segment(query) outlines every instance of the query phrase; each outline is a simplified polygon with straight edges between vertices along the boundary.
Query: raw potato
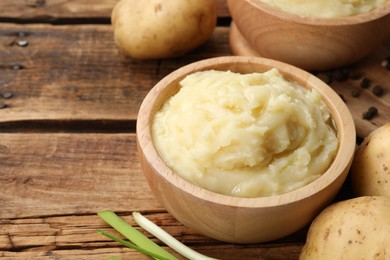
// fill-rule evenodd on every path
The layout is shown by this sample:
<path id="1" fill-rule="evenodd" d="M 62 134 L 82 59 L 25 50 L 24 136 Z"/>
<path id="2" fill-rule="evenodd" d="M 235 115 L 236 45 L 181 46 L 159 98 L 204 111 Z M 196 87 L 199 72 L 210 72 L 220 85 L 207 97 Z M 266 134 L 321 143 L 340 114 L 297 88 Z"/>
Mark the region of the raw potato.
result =
<path id="1" fill-rule="evenodd" d="M 327 259 L 331 260 L 370 259 L 390 259 L 390 197 L 380 196 L 365 196 L 343 201 L 330 206 L 320 213 L 310 226 L 307 237 L 306 243 L 301 252 L 300 260 L 305 260 L 309 259 L 318 260 L 323 260 Z"/>
<path id="2" fill-rule="evenodd" d="M 358 196 L 375 195 L 390 196 L 390 123 L 378 128 L 365 138 L 355 154 L 350 173 L 351 175 L 352 186 L 355 192 Z"/>
<path id="3" fill-rule="evenodd" d="M 190 51 L 204 43 L 212 34 L 216 25 L 216 7 L 215 0 L 150 0 L 146 1 L 140 0 L 122 0 L 114 6 L 111 18 L 114 30 L 114 39 L 118 48 L 128 55 L 136 59 L 148 59 L 167 58 L 180 56 Z"/>

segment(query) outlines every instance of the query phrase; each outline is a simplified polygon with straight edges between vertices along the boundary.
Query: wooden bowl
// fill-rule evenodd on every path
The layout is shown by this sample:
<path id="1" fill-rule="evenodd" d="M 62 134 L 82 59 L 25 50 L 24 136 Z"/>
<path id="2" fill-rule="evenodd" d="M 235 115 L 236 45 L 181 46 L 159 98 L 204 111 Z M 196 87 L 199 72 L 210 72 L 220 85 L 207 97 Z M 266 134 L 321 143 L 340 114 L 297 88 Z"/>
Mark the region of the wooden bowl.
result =
<path id="1" fill-rule="evenodd" d="M 383 7 L 368 13 L 348 17 L 336 18 L 307 18 L 281 11 L 257 0 L 228 0 L 228 5 L 234 24 L 231 31 L 230 42 L 232 52 L 237 55 L 252 55 L 275 59 L 294 65 L 307 70 L 327 70 L 348 65 L 362 59 L 382 44 L 385 38 L 390 35 L 390 2 Z"/>
<path id="2" fill-rule="evenodd" d="M 169 213 L 186 226 L 204 235 L 223 241 L 238 243 L 251 243 L 269 241 L 291 234 L 308 224 L 334 197 L 343 183 L 350 167 L 355 147 L 355 128 L 350 112 L 342 100 L 330 87 L 314 76 L 296 67 L 277 61 L 255 57 L 241 57 L 234 56 L 215 58 L 196 62 L 181 68 L 173 72 L 160 81 L 147 95 L 140 108 L 137 123 L 137 135 L 138 149 L 144 174 L 152 191 Z M 334 120 L 340 143 L 336 158 L 328 170 L 317 180 L 297 190 L 275 196 L 252 198 L 241 198 L 218 194 L 201 188 L 186 181 L 172 171 L 163 161 L 153 143 L 151 132 L 151 124 L 155 114 L 162 106 L 166 100 L 177 92 L 179 88 L 178 84 L 185 76 L 195 72 L 212 69 L 219 70 L 229 70 L 240 73 L 263 72 L 276 67 L 288 81 L 292 81 L 308 89 L 314 88 L 320 93 Z"/>

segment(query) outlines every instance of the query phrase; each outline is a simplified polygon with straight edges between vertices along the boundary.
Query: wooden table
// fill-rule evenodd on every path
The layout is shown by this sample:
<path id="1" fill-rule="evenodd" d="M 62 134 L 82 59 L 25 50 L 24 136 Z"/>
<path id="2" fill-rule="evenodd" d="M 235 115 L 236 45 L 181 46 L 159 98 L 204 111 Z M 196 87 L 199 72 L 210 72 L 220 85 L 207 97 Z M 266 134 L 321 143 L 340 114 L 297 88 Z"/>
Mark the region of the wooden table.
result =
<path id="1" fill-rule="evenodd" d="M 249 245 L 241 245 L 219 242 L 195 233 L 182 225 L 168 214 L 152 195 L 143 177 L 137 156 L 135 136 L 135 125 L 138 109 L 147 92 L 164 76 L 183 65 L 205 58 L 230 55 L 229 40 L 229 16 L 225 1 L 218 0 L 219 25 L 210 40 L 201 47 L 183 57 L 175 59 L 148 61 L 136 61 L 122 55 L 114 45 L 110 17 L 115 0 L 94 1 L 82 0 L 2 0 L 0 7 L 0 257 L 7 259 L 105 259 L 115 256 L 125 259 L 148 259 L 142 255 L 107 239 L 96 232 L 96 228 L 109 229 L 97 216 L 96 212 L 106 209 L 114 210 L 132 224 L 131 211 L 140 211 L 187 245 L 207 255 L 224 259 L 297 259 L 305 240 L 307 227 L 288 237 L 273 242 Z M 390 39 L 366 59 L 352 66 L 349 71 L 361 73 L 363 77 L 371 80 L 372 85 L 383 85 L 386 94 L 380 98 L 372 94 L 371 87 L 363 90 L 360 86 L 362 78 L 343 81 L 333 81 L 332 85 L 344 98 L 354 117 L 359 135 L 363 137 L 378 126 L 390 121 L 390 71 L 380 64 L 390 55 Z M 371 104 L 379 107 L 379 115 L 371 120 L 362 120 L 361 115 Z M 347 182 L 337 199 L 352 197 Z M 359 90 L 360 97 L 351 97 L 352 88 Z M 324 77 L 330 74 L 322 72 L 319 76 Z"/>

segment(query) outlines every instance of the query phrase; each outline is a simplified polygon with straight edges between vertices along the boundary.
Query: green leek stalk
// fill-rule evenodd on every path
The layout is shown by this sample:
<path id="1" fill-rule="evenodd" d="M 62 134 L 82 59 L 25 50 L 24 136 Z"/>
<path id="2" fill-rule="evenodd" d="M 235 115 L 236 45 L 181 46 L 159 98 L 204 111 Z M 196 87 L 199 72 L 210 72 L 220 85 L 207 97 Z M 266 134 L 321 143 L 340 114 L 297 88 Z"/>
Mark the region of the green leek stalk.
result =
<path id="1" fill-rule="evenodd" d="M 169 259 L 156 254 L 136 245 L 121 239 L 117 237 L 102 230 L 99 230 L 98 228 L 97 232 L 129 248 L 134 249 L 144 254 L 156 258 L 154 259 L 163 260 L 169 260 Z M 113 258 L 109 259 L 111 260 L 120 260 L 119 258 L 115 257 Z"/>
<path id="2" fill-rule="evenodd" d="M 108 211 L 102 211 L 97 213 L 99 217 L 132 242 L 139 247 L 144 249 L 149 252 L 151 252 L 166 259 L 173 260 L 177 260 L 177 258 L 161 247 L 155 243 L 133 227 L 118 216 L 114 212 L 106 210 Z"/>
<path id="3" fill-rule="evenodd" d="M 153 235 L 174 250 L 185 257 L 192 260 L 216 260 L 216 259 L 201 254 L 188 247 L 176 239 L 168 233 L 155 224 L 138 212 L 133 212 L 134 219 L 138 225 Z"/>

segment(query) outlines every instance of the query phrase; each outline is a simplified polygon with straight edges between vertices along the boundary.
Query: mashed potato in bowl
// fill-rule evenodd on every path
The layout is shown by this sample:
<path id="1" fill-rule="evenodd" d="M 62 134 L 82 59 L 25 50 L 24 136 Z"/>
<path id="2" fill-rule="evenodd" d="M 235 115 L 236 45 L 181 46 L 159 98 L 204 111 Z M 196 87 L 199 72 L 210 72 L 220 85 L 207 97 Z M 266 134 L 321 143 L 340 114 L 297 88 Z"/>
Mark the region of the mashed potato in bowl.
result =
<path id="1" fill-rule="evenodd" d="M 180 81 L 180 90 L 166 102 L 153 119 L 152 128 L 153 141 L 166 164 L 177 174 L 191 183 L 217 193 L 240 197 L 256 197 L 280 194 L 300 188 L 321 176 L 329 167 L 336 155 L 338 147 L 338 141 L 330 113 L 317 92 L 313 90 L 307 90 L 284 79 L 276 68 L 263 73 L 240 74 L 228 71 L 219 71 L 211 70 L 193 73 Z"/>
<path id="2" fill-rule="evenodd" d="M 304 17 L 313 17 L 330 18 L 351 16 L 370 12 L 385 5 L 389 0 L 257 0 L 262 2 L 286 12 L 292 13 Z"/>

